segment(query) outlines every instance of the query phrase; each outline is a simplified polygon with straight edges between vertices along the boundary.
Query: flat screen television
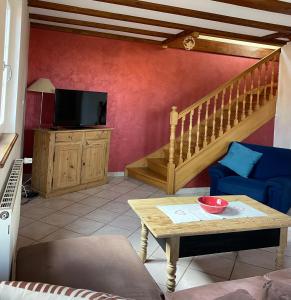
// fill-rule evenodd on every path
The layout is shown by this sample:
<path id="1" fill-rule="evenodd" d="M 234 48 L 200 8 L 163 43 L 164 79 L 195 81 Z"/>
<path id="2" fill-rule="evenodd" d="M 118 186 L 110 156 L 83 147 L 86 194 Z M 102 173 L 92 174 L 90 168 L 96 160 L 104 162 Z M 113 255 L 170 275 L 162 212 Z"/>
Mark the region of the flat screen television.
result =
<path id="1" fill-rule="evenodd" d="M 97 92 L 74 90 L 56 89 L 55 96 L 55 107 L 54 122 L 54 126 L 71 127 L 82 127 L 102 125 L 106 125 L 107 99 L 107 93 L 103 92 Z"/>

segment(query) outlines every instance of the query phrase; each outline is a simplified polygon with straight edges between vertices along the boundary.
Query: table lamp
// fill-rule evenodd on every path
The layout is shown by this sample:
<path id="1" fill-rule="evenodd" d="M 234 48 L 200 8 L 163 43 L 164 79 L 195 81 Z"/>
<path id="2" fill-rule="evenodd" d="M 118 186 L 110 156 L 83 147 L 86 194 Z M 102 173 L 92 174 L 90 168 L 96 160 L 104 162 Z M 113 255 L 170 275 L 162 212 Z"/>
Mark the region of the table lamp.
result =
<path id="1" fill-rule="evenodd" d="M 49 79 L 44 78 L 40 78 L 37 80 L 29 86 L 27 90 L 33 92 L 39 92 L 42 94 L 41 101 L 40 121 L 40 126 L 41 128 L 42 116 L 43 98 L 43 94 L 46 93 L 54 94 L 55 92 L 55 87 Z"/>

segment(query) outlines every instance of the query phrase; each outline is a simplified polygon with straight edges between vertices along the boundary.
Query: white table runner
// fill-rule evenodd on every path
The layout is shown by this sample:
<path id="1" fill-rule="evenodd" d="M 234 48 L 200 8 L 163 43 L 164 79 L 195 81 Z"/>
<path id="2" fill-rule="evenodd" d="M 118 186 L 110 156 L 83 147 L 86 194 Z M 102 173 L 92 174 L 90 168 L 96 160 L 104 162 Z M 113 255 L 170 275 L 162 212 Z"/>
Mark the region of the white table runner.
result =
<path id="1" fill-rule="evenodd" d="M 230 219 L 250 217 L 263 217 L 268 215 L 240 201 L 234 201 L 229 203 L 229 206 L 225 209 L 223 213 L 219 214 L 211 214 L 206 212 L 201 208 L 199 204 L 194 204 L 168 205 L 162 205 L 156 206 L 171 219 L 174 224 L 184 223 L 197 221 L 212 220 Z"/>

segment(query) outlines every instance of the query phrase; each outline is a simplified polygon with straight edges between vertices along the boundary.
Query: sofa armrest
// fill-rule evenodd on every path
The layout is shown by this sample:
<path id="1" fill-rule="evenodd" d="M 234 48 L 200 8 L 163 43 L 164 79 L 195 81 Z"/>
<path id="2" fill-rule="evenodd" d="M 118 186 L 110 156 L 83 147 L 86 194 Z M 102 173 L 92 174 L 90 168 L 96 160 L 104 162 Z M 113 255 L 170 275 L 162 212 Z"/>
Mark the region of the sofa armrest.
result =
<path id="1" fill-rule="evenodd" d="M 291 206 L 291 201 L 290 197 L 291 191 L 291 176 L 281 176 L 283 177 L 279 177 L 268 179 L 266 182 L 267 204 L 266 202 L 267 205 L 284 213 L 288 213 L 287 212 Z"/>
<path id="2" fill-rule="evenodd" d="M 229 176 L 237 175 L 235 172 L 224 166 L 220 164 L 215 164 L 209 168 L 209 173 L 211 181 L 210 192 L 211 195 L 216 195 L 220 194 L 217 187 L 218 185 L 219 180 L 222 178 Z"/>

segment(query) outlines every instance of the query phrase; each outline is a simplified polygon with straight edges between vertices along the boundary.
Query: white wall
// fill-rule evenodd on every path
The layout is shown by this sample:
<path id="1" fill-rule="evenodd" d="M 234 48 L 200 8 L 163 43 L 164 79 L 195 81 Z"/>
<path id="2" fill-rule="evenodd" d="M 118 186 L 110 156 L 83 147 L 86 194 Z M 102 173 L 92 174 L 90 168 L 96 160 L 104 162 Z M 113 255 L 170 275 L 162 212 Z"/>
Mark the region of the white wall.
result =
<path id="1" fill-rule="evenodd" d="M 25 102 L 25 93 L 27 78 L 28 54 L 29 32 L 29 21 L 27 4 L 27 0 L 12 0 L 13 6 L 12 4 L 13 14 L 17 20 L 15 27 L 13 30 L 14 37 L 12 45 L 14 53 L 13 84 L 9 92 L 9 98 L 8 111 L 4 112 L 7 117 L 5 121 L 6 132 L 15 132 L 19 134 L 19 137 L 3 169 L 0 169 L 0 191 L 2 191 L 13 161 L 21 156 L 23 144 L 23 121 Z M 1 34 L 0 32 L 0 42 L 1 44 Z M 1 11 L 1 4 L 0 7 L 0 12 Z M 1 16 L 0 21 L 1 23 Z"/>

